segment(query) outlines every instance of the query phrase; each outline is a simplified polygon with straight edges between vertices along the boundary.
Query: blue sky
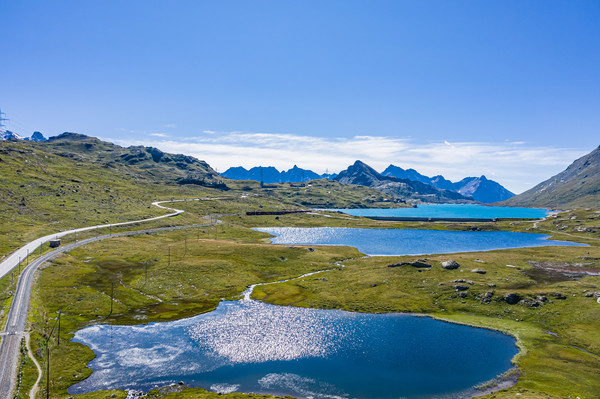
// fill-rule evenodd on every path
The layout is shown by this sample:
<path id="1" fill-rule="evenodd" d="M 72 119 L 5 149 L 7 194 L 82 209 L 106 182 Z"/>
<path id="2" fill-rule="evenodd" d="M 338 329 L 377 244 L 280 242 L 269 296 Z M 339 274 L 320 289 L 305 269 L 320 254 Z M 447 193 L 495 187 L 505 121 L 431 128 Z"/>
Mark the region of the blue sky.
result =
<path id="1" fill-rule="evenodd" d="M 338 171 L 358 158 L 381 170 L 391 163 L 430 175 L 441 174 L 453 179 L 484 173 L 518 193 L 564 169 L 573 160 L 600 145 L 600 1 L 350 1 L 70 1 L 0 1 L 0 106 L 10 120 L 7 128 L 28 135 L 36 129 L 48 136 L 71 130 L 124 144 L 143 144 L 197 156 L 222 171 L 229 166 L 273 165 L 285 169 L 295 164 L 321 172 Z"/>

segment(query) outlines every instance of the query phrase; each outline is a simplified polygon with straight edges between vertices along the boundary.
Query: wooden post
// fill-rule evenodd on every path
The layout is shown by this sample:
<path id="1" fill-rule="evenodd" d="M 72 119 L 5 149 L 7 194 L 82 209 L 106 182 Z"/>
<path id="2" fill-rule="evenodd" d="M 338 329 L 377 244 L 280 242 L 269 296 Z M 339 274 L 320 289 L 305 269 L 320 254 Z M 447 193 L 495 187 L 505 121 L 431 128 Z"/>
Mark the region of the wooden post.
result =
<path id="1" fill-rule="evenodd" d="M 112 315 L 113 311 L 113 307 L 114 293 L 114 282 L 111 281 L 111 294 L 110 311 L 109 316 Z"/>
<path id="2" fill-rule="evenodd" d="M 46 379 L 46 398 L 49 399 L 49 380 L 50 364 L 50 360 L 49 341 L 49 336 L 46 342 L 46 352 L 47 360 Z"/>
<path id="3" fill-rule="evenodd" d="M 58 317 L 58 329 L 57 342 L 57 346 L 60 346 L 60 338 L 61 320 L 61 311 L 59 308 Z"/>

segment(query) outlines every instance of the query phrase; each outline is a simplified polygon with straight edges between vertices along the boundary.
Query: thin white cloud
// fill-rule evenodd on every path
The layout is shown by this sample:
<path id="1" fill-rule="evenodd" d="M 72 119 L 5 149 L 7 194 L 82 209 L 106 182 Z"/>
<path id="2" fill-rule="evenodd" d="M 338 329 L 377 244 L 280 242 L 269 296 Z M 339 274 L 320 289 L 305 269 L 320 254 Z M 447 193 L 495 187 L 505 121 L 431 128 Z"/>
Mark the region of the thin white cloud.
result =
<path id="1" fill-rule="evenodd" d="M 232 166 L 274 166 L 280 170 L 286 170 L 295 165 L 320 173 L 341 171 L 358 159 L 382 172 L 390 163 L 405 168 L 413 168 L 425 175 L 432 176 L 440 174 L 454 182 L 468 176 L 487 175 L 515 193 L 521 192 L 565 169 L 572 161 L 588 152 L 584 150 L 538 146 L 530 146 L 522 142 L 487 143 L 483 142 L 442 142 L 418 143 L 410 139 L 363 135 L 347 138 L 329 138 L 277 133 L 223 132 L 204 131 L 202 135 L 184 139 L 170 139 L 154 134 L 159 140 L 110 140 L 123 145 L 144 145 L 157 147 L 164 151 L 191 155 L 206 161 L 213 167 L 223 171 Z"/>
<path id="2" fill-rule="evenodd" d="M 168 135 L 164 133 L 151 133 L 150 136 L 152 136 L 164 138 L 168 137 Z"/>

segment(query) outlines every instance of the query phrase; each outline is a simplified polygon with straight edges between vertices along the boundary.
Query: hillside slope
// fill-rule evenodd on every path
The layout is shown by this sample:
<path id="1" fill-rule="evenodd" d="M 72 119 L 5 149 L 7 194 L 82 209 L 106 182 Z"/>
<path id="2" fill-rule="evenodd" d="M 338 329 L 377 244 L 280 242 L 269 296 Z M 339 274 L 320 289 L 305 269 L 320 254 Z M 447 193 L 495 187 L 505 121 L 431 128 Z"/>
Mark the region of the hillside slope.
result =
<path id="1" fill-rule="evenodd" d="M 543 207 L 553 208 L 598 207 L 600 203 L 600 146 L 590 153 L 576 160 L 564 171 L 539 184 L 533 188 L 508 200 L 499 203 L 499 205 L 512 206 Z"/>
<path id="2" fill-rule="evenodd" d="M 91 225 L 140 219 L 164 214 L 159 208 L 150 205 L 152 201 L 174 197 L 195 197 L 221 191 L 196 185 L 184 185 L 176 179 L 188 176 L 187 172 L 192 171 L 201 177 L 202 163 L 190 163 L 185 173 L 166 163 L 161 167 L 139 155 L 134 158 L 142 161 L 137 163 L 127 158 L 132 154 L 141 153 L 140 149 L 132 148 L 128 149 L 85 136 L 70 140 L 65 136 L 59 139 L 38 143 L 30 141 L 0 141 L 0 234 L 3 238 L 0 243 L 0 256 L 34 238 L 60 230 Z M 205 178 L 210 179 L 210 169 Z M 170 153 L 162 157 L 171 157 Z"/>
<path id="3" fill-rule="evenodd" d="M 349 207 L 395 207 L 406 206 L 393 198 L 369 187 L 346 186 L 334 181 L 313 181 L 308 185 L 280 184 L 262 188 L 258 182 L 228 180 L 221 177 L 205 162 L 189 156 L 165 153 L 153 147 L 123 147 L 91 137 L 73 133 L 66 133 L 43 142 L 16 140 L 0 141 L 0 237 L 0 257 L 32 239 L 61 230 L 93 225 L 142 219 L 163 214 L 159 208 L 150 205 L 153 201 L 173 198 L 226 197 L 230 199 L 251 198 L 260 200 L 260 206 L 240 205 L 236 212 L 251 210 L 275 210 L 314 207 L 344 208 Z M 187 212 L 182 218 L 192 218 Z M 167 223 L 176 223 L 173 218 Z"/>

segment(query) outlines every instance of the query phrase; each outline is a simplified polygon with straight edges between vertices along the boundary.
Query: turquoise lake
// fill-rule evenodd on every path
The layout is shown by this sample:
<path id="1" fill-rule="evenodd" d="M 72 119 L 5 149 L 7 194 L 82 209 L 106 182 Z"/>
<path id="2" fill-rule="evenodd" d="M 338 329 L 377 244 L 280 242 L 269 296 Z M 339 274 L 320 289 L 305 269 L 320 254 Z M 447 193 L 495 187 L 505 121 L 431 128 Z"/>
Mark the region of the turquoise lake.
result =
<path id="1" fill-rule="evenodd" d="M 77 332 L 73 340 L 90 346 L 98 356 L 88 365 L 94 370 L 89 378 L 69 388 L 70 395 L 105 389 L 123 389 L 148 390 L 154 387 L 182 381 L 189 385 L 223 393 L 250 392 L 320 399 L 351 398 L 458 398 L 471 397 L 475 391 L 473 386 L 492 379 L 511 368 L 511 359 L 518 352 L 514 338 L 494 331 L 443 322 L 429 318 L 402 314 L 364 314 L 333 310 L 322 310 L 275 306 L 247 299 L 237 301 L 224 301 L 212 312 L 183 320 L 137 326 L 91 326 Z"/>
<path id="2" fill-rule="evenodd" d="M 495 207 L 478 205 L 474 205 L 438 204 L 440 205 L 420 205 L 416 208 L 378 209 L 326 209 L 332 211 L 339 211 L 353 216 L 372 217 L 407 217 L 422 218 L 475 219 L 514 218 L 537 219 L 542 218 L 548 215 L 547 209 L 508 207 Z"/>
<path id="3" fill-rule="evenodd" d="M 273 244 L 292 245 L 344 245 L 356 247 L 359 251 L 367 255 L 377 256 L 438 254 L 447 253 L 468 252 L 527 247 L 552 246 L 584 246 L 585 244 L 563 241 L 549 240 L 547 235 L 542 234 L 499 231 L 456 231 L 405 229 L 372 229 L 350 228 L 334 228 L 330 227 L 318 228 L 269 227 L 254 229 L 276 236 L 270 240 Z"/>

